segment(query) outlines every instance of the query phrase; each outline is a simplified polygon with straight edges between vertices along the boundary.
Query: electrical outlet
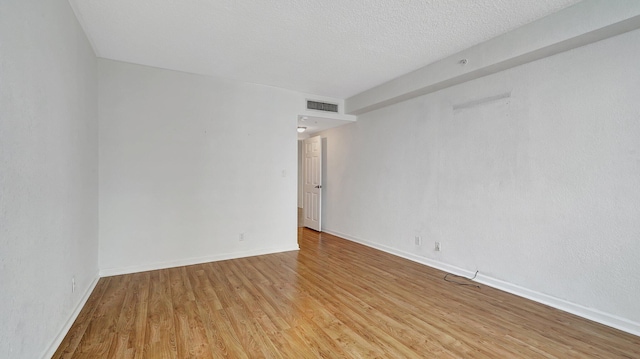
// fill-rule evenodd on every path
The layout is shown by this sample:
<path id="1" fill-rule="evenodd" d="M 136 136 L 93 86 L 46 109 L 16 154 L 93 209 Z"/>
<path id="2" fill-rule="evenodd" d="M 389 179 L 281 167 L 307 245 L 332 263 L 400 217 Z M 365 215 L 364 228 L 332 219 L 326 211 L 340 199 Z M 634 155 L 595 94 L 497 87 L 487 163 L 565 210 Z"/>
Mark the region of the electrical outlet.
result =
<path id="1" fill-rule="evenodd" d="M 439 241 L 436 241 L 434 246 L 434 250 L 436 251 L 440 251 L 441 249 L 441 245 Z"/>
<path id="2" fill-rule="evenodd" d="M 240 233 L 239 236 L 239 241 L 244 241 L 244 233 Z"/>
<path id="3" fill-rule="evenodd" d="M 415 244 L 416 246 L 420 246 L 421 244 L 421 237 L 419 236 L 415 236 Z"/>
<path id="4" fill-rule="evenodd" d="M 75 277 L 72 277 L 71 281 L 72 283 L 72 293 L 76 292 L 75 291 L 76 282 L 75 281 Z"/>

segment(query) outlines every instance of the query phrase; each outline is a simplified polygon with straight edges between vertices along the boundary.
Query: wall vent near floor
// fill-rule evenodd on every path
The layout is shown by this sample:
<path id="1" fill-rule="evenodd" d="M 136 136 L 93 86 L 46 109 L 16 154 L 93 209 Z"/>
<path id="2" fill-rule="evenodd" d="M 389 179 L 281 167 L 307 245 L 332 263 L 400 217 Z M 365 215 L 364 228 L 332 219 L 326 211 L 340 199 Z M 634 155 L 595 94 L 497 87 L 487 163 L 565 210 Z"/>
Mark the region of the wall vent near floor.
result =
<path id="1" fill-rule="evenodd" d="M 317 101 L 307 100 L 307 109 L 314 110 L 338 113 L 338 105 L 336 104 L 319 102 Z"/>

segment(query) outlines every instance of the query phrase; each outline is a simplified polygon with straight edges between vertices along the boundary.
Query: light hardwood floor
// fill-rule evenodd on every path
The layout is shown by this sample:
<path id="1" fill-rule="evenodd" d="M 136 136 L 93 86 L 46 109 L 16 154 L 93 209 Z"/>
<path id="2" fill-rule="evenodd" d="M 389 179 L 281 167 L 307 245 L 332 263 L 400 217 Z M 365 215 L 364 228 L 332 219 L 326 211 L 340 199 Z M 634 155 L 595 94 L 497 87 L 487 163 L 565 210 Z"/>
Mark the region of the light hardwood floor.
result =
<path id="1" fill-rule="evenodd" d="M 640 338 L 488 287 L 459 286 L 442 280 L 445 273 L 330 235 L 299 228 L 300 251 L 209 263 L 100 279 L 88 302 L 53 358 L 383 358 L 640 358 Z"/>

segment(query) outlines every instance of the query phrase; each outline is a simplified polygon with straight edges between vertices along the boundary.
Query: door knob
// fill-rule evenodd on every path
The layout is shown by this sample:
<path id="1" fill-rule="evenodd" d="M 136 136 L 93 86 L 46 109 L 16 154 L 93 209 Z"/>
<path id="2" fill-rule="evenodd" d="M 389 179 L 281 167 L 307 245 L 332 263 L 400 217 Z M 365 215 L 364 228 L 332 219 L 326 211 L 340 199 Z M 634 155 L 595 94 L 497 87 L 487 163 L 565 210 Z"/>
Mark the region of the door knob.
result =
<path id="1" fill-rule="evenodd" d="M 322 188 L 322 186 L 320 185 L 316 185 L 315 188 Z"/>

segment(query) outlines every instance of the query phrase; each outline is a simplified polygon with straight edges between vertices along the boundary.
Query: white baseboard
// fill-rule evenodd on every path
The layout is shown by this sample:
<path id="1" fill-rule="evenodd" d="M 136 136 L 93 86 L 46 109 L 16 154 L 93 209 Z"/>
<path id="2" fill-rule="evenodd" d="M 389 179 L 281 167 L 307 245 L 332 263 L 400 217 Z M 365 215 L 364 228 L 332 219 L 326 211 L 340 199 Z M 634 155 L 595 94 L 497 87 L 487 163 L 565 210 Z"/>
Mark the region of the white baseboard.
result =
<path id="1" fill-rule="evenodd" d="M 68 319 L 65 324 L 61 329 L 56 337 L 42 357 L 44 359 L 49 359 L 53 356 L 65 337 L 80 313 L 82 309 L 85 305 L 96 286 L 100 277 L 97 272 L 91 283 L 74 309 L 71 315 Z"/>
<path id="2" fill-rule="evenodd" d="M 92 293 L 101 277 L 105 277 L 117 275 L 134 273 L 152 270 L 169 268 L 230 259 L 234 259 L 253 256 L 299 250 L 298 246 L 275 249 L 264 249 L 235 253 L 178 260 L 166 262 L 122 268 L 115 268 L 103 270 L 96 274 L 92 282 L 75 308 L 73 312 L 48 349 L 42 357 L 44 359 L 48 359 L 53 356 L 65 337 Z"/>
<path id="3" fill-rule="evenodd" d="M 323 228 L 323 232 L 331 234 L 357 243 L 400 257 L 450 273 L 461 276 L 472 277 L 475 272 L 470 271 L 438 261 L 428 258 L 416 255 L 412 253 L 401 251 L 394 248 L 361 239 L 345 234 Z"/>
<path id="4" fill-rule="evenodd" d="M 515 295 L 567 312 L 604 325 L 618 329 L 640 337 L 640 323 L 634 322 L 624 318 L 620 317 L 594 309 L 585 307 L 571 302 L 538 292 L 488 276 L 479 273 L 474 281 Z M 394 248 L 364 240 L 342 233 L 323 228 L 324 232 L 394 255 L 453 274 L 468 277 L 472 277 L 475 273 L 470 271 L 435 260 L 399 250 Z"/>
<path id="5" fill-rule="evenodd" d="M 618 329 L 640 337 L 640 324 L 627 319 L 594 309 L 590 308 L 542 293 L 484 275 L 479 273 L 475 281 L 500 290 L 555 308 L 584 318 L 611 327 Z"/>
<path id="6" fill-rule="evenodd" d="M 116 268 L 100 269 L 100 277 L 104 277 L 127 274 L 177 267 L 218 261 L 263 255 L 291 251 L 296 251 L 300 248 L 297 246 L 288 247 L 265 249 L 260 249 L 248 251 L 222 254 L 218 255 L 190 258 L 161 262 L 126 267 Z"/>

